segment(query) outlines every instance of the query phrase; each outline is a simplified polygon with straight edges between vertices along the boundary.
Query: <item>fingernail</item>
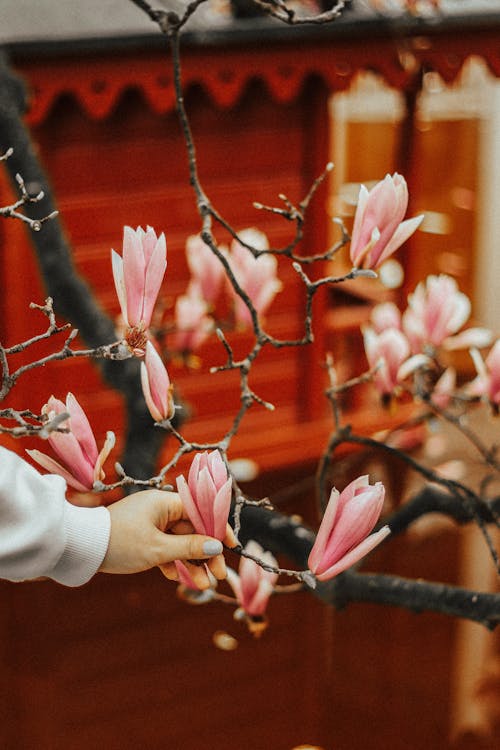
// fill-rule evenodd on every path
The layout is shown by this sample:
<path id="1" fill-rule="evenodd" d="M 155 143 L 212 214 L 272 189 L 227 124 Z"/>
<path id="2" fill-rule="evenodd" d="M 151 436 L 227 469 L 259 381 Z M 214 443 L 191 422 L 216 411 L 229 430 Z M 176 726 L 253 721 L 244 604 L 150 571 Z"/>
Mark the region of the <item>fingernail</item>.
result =
<path id="1" fill-rule="evenodd" d="M 216 540 L 206 540 L 203 545 L 203 553 L 209 556 L 214 556 L 222 553 L 223 550 L 223 546 L 221 542 Z"/>

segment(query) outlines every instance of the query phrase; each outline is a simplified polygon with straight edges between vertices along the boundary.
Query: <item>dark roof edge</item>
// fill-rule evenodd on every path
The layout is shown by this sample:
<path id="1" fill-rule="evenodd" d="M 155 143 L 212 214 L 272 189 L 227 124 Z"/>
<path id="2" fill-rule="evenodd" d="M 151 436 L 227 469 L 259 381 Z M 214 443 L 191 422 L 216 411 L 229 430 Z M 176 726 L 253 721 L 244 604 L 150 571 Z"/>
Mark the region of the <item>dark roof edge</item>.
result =
<path id="1" fill-rule="evenodd" d="M 446 16 L 437 18 L 377 18 L 351 19 L 347 16 L 329 24 L 321 25 L 313 24 L 290 27 L 267 19 L 235 20 L 223 27 L 183 32 L 182 43 L 188 47 L 207 46 L 263 45 L 272 42 L 293 42 L 299 40 L 345 40 L 370 37 L 374 38 L 430 35 L 469 31 L 490 31 L 500 28 L 500 12 Z M 131 35 L 23 41 L 6 43 L 2 46 L 13 58 L 19 59 L 83 55 L 102 53 L 114 54 L 124 51 L 145 51 L 160 49 L 166 45 L 166 39 L 160 32 L 156 33 Z"/>

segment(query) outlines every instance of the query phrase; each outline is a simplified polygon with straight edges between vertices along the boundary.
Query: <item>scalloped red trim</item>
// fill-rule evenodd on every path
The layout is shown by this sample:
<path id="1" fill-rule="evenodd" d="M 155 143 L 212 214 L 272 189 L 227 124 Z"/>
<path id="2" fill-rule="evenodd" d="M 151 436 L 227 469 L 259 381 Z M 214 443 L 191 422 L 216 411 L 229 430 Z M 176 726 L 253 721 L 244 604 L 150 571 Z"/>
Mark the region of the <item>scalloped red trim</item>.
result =
<path id="1" fill-rule="evenodd" d="M 500 76 L 500 45 L 497 32 L 493 29 L 450 36 L 441 35 L 400 39 L 379 39 L 299 41 L 300 50 L 285 43 L 221 49 L 210 46 L 185 49 L 183 53 L 183 79 L 185 90 L 196 84 L 201 85 L 214 103 L 221 108 L 234 106 L 252 79 L 263 80 L 273 99 L 282 103 L 293 101 L 300 93 L 306 80 L 312 76 L 319 77 L 332 92 L 346 89 L 358 71 L 369 69 L 380 73 L 392 87 L 406 89 L 414 84 L 423 68 L 436 70 L 446 82 L 454 81 L 470 54 L 484 58 L 494 75 Z M 127 53 L 76 59 L 60 58 L 29 63 L 23 62 L 18 67 L 28 80 L 32 96 L 28 122 L 34 125 L 43 122 L 58 98 L 66 93 L 72 96 L 91 119 L 102 119 L 109 115 L 126 89 L 137 89 L 154 112 L 163 113 L 173 110 L 175 103 L 172 75 L 166 54 L 155 51 L 147 55 Z"/>

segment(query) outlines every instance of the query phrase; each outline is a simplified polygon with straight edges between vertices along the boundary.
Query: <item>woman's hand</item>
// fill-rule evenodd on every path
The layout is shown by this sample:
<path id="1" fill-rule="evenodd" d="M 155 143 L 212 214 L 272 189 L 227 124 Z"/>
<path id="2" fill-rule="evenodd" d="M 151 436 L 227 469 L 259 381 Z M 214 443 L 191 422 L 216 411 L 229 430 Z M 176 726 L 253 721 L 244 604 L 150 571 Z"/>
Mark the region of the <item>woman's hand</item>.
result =
<path id="1" fill-rule="evenodd" d="M 99 572 L 126 574 L 139 572 L 158 566 L 166 577 L 172 580 L 179 580 L 174 560 L 181 560 L 187 565 L 192 579 L 199 588 L 204 589 L 210 585 L 205 566 L 186 561 L 205 561 L 212 574 L 222 581 L 226 576 L 226 568 L 223 554 L 223 544 L 212 537 L 196 534 L 177 493 L 153 489 L 133 494 L 108 506 L 111 518 L 111 533 L 107 552 Z M 233 533 L 229 526 L 224 543 L 230 546 L 236 545 Z"/>

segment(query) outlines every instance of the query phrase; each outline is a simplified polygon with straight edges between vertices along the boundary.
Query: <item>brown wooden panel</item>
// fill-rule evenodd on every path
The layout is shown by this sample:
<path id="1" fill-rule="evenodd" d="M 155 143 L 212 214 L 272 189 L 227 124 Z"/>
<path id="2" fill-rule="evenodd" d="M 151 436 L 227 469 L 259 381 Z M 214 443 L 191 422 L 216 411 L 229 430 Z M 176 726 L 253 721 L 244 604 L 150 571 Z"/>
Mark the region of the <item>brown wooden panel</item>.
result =
<path id="1" fill-rule="evenodd" d="M 414 194 L 413 209 L 416 213 L 429 210 L 442 213 L 447 225 L 444 234 L 416 232 L 407 252 L 408 268 L 406 288 L 410 290 L 423 278 L 430 273 L 446 273 L 455 277 L 462 291 L 471 296 L 474 290 L 475 244 L 477 200 L 479 121 L 475 119 L 441 120 L 433 122 L 418 122 L 415 132 L 414 159 L 419 166 L 415 171 L 413 182 Z"/>
<path id="2" fill-rule="evenodd" d="M 233 748 L 239 737 L 257 747 L 266 747 L 266 737 L 273 748 L 290 748 L 318 730 L 318 714 L 301 710 L 290 713 L 290 705 L 299 701 L 307 708 L 310 700 L 317 702 L 319 686 L 314 671 L 309 671 L 310 659 L 318 660 L 317 643 L 304 640 L 307 624 L 321 616 L 319 605 L 303 613 L 300 598 L 278 597 L 271 611 L 273 629 L 261 641 L 254 641 L 232 620 L 230 609 L 208 607 L 200 620 L 199 611 L 175 599 L 174 585 L 167 583 L 157 571 L 127 580 L 106 576 L 75 592 L 42 583 L 22 586 L 1 585 L 1 595 L 13 592 L 9 617 L 17 633 L 10 660 L 11 675 L 15 672 L 15 688 L 22 705 L 19 716 L 10 715 L 10 723 L 16 726 L 17 748 L 86 748 L 104 745 L 114 748 L 159 747 L 186 748 L 217 741 L 220 750 Z M 212 644 L 213 631 L 223 628 L 240 638 L 236 652 L 218 651 Z M 28 601 L 33 610 L 29 623 L 21 615 Z M 272 688 L 263 688 L 263 681 L 271 680 Z M 304 702 L 301 697 L 305 690 L 309 695 Z"/>

